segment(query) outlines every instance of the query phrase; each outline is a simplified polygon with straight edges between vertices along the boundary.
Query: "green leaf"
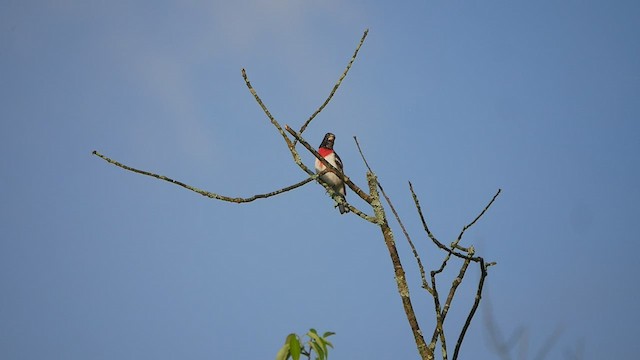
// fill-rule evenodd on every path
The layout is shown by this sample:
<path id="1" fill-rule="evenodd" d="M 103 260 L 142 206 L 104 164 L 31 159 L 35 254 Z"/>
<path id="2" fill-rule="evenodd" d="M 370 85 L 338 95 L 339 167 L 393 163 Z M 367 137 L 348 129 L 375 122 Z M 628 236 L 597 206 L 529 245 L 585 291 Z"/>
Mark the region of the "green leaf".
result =
<path id="1" fill-rule="evenodd" d="M 289 356 L 289 344 L 287 343 L 285 343 L 281 349 L 278 352 L 276 356 L 276 360 L 287 360 Z"/>
<path id="2" fill-rule="evenodd" d="M 307 334 L 310 338 L 320 344 L 322 343 L 321 339 L 317 333 L 314 329 L 311 329 Z"/>
<path id="3" fill-rule="evenodd" d="M 293 360 L 298 360 L 300 359 L 301 351 L 301 347 L 297 335 L 293 334 L 291 334 L 288 338 L 288 343 L 290 347 L 290 353 Z"/>
<path id="4" fill-rule="evenodd" d="M 327 352 L 327 348 L 325 342 L 318 336 L 317 331 L 316 333 L 314 329 L 312 329 L 306 334 L 312 339 L 311 343 L 315 343 L 319 345 L 322 349 L 323 350 L 323 354 Z"/>
<path id="5" fill-rule="evenodd" d="M 322 340 L 326 345 L 332 348 L 333 348 L 333 346 L 331 342 L 327 340 L 328 337 L 333 335 L 336 333 L 332 332 L 325 332 L 323 335 Z"/>
<path id="6" fill-rule="evenodd" d="M 315 350 L 318 355 L 317 358 L 320 360 L 325 360 L 325 354 L 322 348 L 317 342 L 313 341 L 309 341 L 310 346 Z"/>
<path id="7" fill-rule="evenodd" d="M 323 348 L 325 352 L 325 357 L 328 358 L 328 350 L 327 346 L 333 348 L 333 345 L 329 341 L 324 338 L 321 338 L 321 340 L 323 344 Z"/>

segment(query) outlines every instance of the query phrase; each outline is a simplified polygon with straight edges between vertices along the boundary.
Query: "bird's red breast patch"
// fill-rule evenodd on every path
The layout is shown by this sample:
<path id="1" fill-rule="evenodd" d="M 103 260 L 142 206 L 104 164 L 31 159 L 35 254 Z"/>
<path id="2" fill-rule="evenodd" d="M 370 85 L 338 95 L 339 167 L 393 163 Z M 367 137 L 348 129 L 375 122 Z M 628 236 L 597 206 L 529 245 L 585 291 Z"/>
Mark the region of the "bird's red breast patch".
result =
<path id="1" fill-rule="evenodd" d="M 319 147 L 318 153 L 323 157 L 325 157 L 329 155 L 334 152 L 332 149 L 325 148 L 321 147 L 320 149 Z"/>

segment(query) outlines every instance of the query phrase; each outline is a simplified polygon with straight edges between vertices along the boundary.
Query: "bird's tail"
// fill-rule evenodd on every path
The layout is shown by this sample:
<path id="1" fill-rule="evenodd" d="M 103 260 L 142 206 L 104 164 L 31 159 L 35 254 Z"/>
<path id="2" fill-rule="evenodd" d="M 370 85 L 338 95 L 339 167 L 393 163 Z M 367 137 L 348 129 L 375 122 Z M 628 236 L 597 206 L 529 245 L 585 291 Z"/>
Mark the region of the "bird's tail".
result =
<path id="1" fill-rule="evenodd" d="M 342 214 L 346 213 L 350 211 L 345 205 L 344 203 L 339 203 L 338 206 L 340 213 Z M 342 199 L 344 200 L 344 196 Z"/>

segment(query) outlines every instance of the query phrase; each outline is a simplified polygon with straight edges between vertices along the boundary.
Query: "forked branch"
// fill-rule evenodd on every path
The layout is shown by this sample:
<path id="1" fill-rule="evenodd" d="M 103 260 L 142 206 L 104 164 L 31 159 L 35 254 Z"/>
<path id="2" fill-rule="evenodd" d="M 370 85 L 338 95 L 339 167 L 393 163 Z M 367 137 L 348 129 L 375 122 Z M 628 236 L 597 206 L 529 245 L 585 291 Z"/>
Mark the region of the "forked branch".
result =
<path id="1" fill-rule="evenodd" d="M 439 241 L 430 230 L 427 224 L 424 216 L 417 196 L 411 183 L 408 184 L 417 210 L 423 225 L 425 231 L 434 244 L 447 253 L 440 266 L 437 270 L 431 271 L 431 291 L 429 291 L 433 298 L 436 315 L 436 323 L 429 347 L 433 350 L 439 337 L 441 344 L 443 359 L 447 360 L 447 344 L 444 332 L 444 323 L 456 292 L 465 275 L 470 262 L 475 262 L 479 264 L 480 268 L 480 278 L 476 292 L 475 299 L 457 340 L 453 355 L 453 360 L 457 359 L 461 345 L 479 304 L 483 289 L 485 279 L 487 275 L 487 267 L 496 263 L 485 264 L 485 260 L 481 257 L 475 256 L 475 250 L 473 246 L 465 247 L 459 246 L 465 231 L 475 224 L 487 211 L 494 202 L 501 191 L 500 188 L 491 200 L 474 220 L 464 226 L 457 239 L 451 244 L 451 248 L 449 248 Z M 464 260 L 457 276 L 452 283 L 447 297 L 443 306 L 441 304 L 439 294 L 437 287 L 436 276 L 444 270 L 450 260 L 451 254 Z"/>

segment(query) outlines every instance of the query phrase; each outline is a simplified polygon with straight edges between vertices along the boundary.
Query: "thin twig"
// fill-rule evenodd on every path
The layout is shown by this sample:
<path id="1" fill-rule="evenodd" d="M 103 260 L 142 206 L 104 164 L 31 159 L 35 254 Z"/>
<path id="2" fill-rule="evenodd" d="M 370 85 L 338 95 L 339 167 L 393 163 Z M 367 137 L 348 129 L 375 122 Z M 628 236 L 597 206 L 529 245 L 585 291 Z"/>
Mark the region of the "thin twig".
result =
<path id="1" fill-rule="evenodd" d="M 294 144 L 285 133 L 282 128 L 278 121 L 272 116 L 270 112 L 266 106 L 262 101 L 258 95 L 256 91 L 252 86 L 244 69 L 242 69 L 242 75 L 248 88 L 273 125 L 274 125 L 285 141 L 295 163 L 305 172 L 312 177 L 315 173 L 305 165 L 299 155 L 296 149 Z M 325 188 L 330 189 L 326 185 Z"/>
<path id="2" fill-rule="evenodd" d="M 364 155 L 361 149 L 360 145 L 356 136 L 353 136 L 355 142 L 358 150 L 365 165 L 370 172 L 373 172 Z"/>
<path id="3" fill-rule="evenodd" d="M 426 279 L 426 274 L 419 255 L 407 231 L 389 197 L 384 190 L 378 179 L 377 181 L 381 192 L 386 201 L 395 217 L 403 233 L 409 244 L 417 263 L 421 275 L 422 283 L 422 287 L 430 292 L 430 289 Z M 369 171 L 373 173 L 373 171 L 369 165 L 364 155 L 356 136 L 353 136 L 354 140 L 356 144 L 358 150 L 365 164 Z"/>
<path id="4" fill-rule="evenodd" d="M 364 42 L 369 30 L 366 29 L 345 70 L 337 81 L 329 95 L 322 105 L 316 110 L 302 126 L 300 129 L 299 134 L 302 134 L 313 119 L 325 108 L 332 98 L 346 76 L 357 56 L 360 49 Z"/>
<path id="5" fill-rule="evenodd" d="M 470 264 L 470 260 L 466 259 L 463 263 L 459 272 L 458 276 L 454 279 L 448 295 L 444 305 L 441 310 L 439 320 L 444 324 L 447 315 L 456 291 L 458 287 L 462 281 L 464 277 L 469 264 Z M 439 271 L 432 272 L 433 280 L 435 283 L 435 275 L 443 270 L 450 255 L 448 254 Z M 432 336 L 432 342 L 436 342 L 438 335 L 438 329 L 437 327 Z"/>
<path id="6" fill-rule="evenodd" d="M 442 314 L 443 322 L 446 317 L 452 301 L 456 291 L 459 286 L 463 280 L 467 269 L 469 264 L 470 264 L 470 260 L 466 259 L 463 263 L 459 272 L 458 276 L 454 279 L 445 303 L 442 310 Z"/>
<path id="7" fill-rule="evenodd" d="M 409 181 L 409 187 L 413 197 L 415 205 L 420 217 L 421 221 L 426 232 L 428 236 L 433 242 L 437 246 L 441 249 L 457 257 L 464 259 L 469 259 L 473 261 L 479 261 L 479 257 L 470 257 L 450 249 L 445 245 L 440 242 L 431 232 L 427 224 L 421 209 L 418 198 L 413 189 L 412 183 Z"/>
<path id="8" fill-rule="evenodd" d="M 285 141 L 289 148 L 294 147 L 291 141 L 285 133 L 280 125 L 276 119 L 272 115 L 266 106 L 258 95 L 256 91 L 252 86 L 250 82 L 246 73 L 245 69 L 243 67 L 242 72 L 242 76 L 244 80 L 246 85 L 253 96 L 264 112 L 270 120 L 272 124 L 276 127 L 278 131 Z"/>
<path id="9" fill-rule="evenodd" d="M 465 231 L 472 226 L 483 216 L 493 203 L 501 192 L 501 189 L 498 189 L 498 190 L 491 200 L 485 207 L 477 217 L 470 223 L 465 226 L 464 226 L 457 239 L 455 242 L 456 247 L 460 241 Z"/>
<path id="10" fill-rule="evenodd" d="M 165 176 L 138 169 L 122 164 L 103 155 L 96 151 L 91 152 L 109 163 L 128 171 L 152 177 L 169 182 L 210 198 L 233 203 L 247 203 L 259 199 L 264 199 L 289 191 L 302 186 L 314 180 L 325 173 L 323 172 L 311 176 L 297 183 L 269 193 L 255 195 L 247 198 L 234 197 L 230 197 L 202 190 L 192 186 Z"/>
<path id="11" fill-rule="evenodd" d="M 477 309 L 481 299 L 484 284 L 487 274 L 485 263 L 483 258 L 480 258 L 479 264 L 481 271 L 481 275 L 473 305 L 467 317 L 457 341 L 452 360 L 456 360 L 458 357 L 459 351 L 465 336 L 466 332 L 468 329 Z"/>
<path id="12" fill-rule="evenodd" d="M 432 272 L 436 273 L 434 274 L 438 274 L 442 272 L 447 265 L 448 261 L 450 258 L 451 257 L 451 253 L 448 253 L 445 258 L 444 258 L 442 263 L 439 269 L 438 269 Z"/>
<path id="13" fill-rule="evenodd" d="M 444 322 L 442 317 L 442 313 L 440 304 L 439 295 L 437 288 L 436 277 L 435 279 L 436 274 L 444 269 L 445 264 L 444 262 L 439 271 L 430 271 L 431 279 L 431 290 L 430 292 L 433 298 L 434 302 L 434 310 L 436 314 L 436 324 L 432 338 L 432 339 L 429 345 L 429 349 L 435 350 L 435 347 L 438 336 L 440 337 L 441 341 L 441 347 L 444 360 L 447 356 L 447 351 L 446 338 L 444 332 Z"/>
<path id="14" fill-rule="evenodd" d="M 351 204 L 345 201 L 344 204 L 350 211 L 351 212 L 357 215 L 363 219 L 373 224 L 378 225 L 379 225 L 378 221 L 374 216 L 368 215 L 362 211 Z M 330 188 L 331 192 L 332 191 L 334 190 Z"/>
<path id="15" fill-rule="evenodd" d="M 436 326 L 435 326 L 430 344 L 430 348 L 434 349 L 438 338 L 439 336 L 441 340 L 441 346 L 444 358 L 447 353 L 446 346 L 446 340 L 444 332 L 444 319 L 440 304 L 439 293 L 437 289 L 436 276 L 442 272 L 447 265 L 448 261 L 451 257 L 451 253 L 447 253 L 447 254 L 443 261 L 438 269 L 430 272 L 432 287 L 432 289 L 426 289 L 433 297 L 436 315 Z"/>

